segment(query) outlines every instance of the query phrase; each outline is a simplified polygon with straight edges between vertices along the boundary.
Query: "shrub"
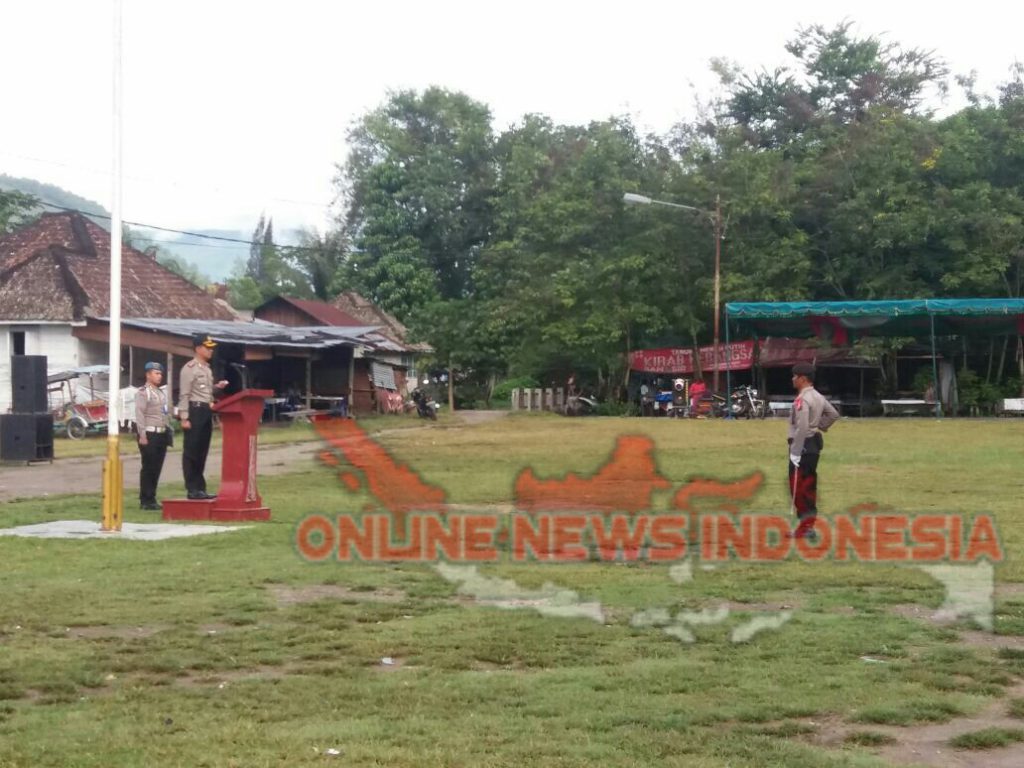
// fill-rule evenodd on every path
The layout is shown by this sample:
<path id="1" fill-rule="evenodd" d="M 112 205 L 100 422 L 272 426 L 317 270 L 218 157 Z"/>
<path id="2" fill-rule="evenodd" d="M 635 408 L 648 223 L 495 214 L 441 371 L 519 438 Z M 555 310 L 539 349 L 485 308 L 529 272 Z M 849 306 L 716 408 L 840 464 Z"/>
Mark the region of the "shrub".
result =
<path id="1" fill-rule="evenodd" d="M 509 405 L 513 389 L 538 388 L 542 385 L 534 378 L 530 376 L 522 376 L 508 379 L 495 386 L 492 396 L 492 402 L 502 405 Z"/>

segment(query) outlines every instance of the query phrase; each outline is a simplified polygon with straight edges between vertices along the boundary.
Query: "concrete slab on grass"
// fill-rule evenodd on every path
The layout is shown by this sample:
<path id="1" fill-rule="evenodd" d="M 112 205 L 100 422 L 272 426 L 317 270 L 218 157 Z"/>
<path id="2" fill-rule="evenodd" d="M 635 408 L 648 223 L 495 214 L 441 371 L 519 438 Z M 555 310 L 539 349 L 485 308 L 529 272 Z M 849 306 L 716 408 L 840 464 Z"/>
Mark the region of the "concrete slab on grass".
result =
<path id="1" fill-rule="evenodd" d="M 94 520 L 65 520 L 5 529 L 0 529 L 0 536 L 72 539 L 99 538 L 111 540 L 131 540 L 154 541 L 234 531 L 244 529 L 252 526 L 224 526 L 151 523 L 144 524 L 124 522 L 122 532 L 105 532 L 101 530 L 101 524 Z"/>

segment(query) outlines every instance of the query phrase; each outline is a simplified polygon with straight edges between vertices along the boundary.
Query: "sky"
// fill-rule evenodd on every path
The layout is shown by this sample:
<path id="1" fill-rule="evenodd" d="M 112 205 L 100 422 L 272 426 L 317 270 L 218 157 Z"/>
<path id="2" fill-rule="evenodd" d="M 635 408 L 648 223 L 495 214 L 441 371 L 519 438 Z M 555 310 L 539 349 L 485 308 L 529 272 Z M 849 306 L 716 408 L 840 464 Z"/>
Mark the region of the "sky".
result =
<path id="1" fill-rule="evenodd" d="M 713 94 L 717 84 L 707 65 L 713 56 L 729 59 L 750 70 L 789 63 L 784 44 L 800 26 L 851 21 L 855 32 L 938 52 L 955 74 L 976 71 L 980 90 L 993 93 L 1015 60 L 1024 60 L 1024 4 L 981 0 L 946 7 L 933 1 L 787 2 L 620 2 L 560 0 L 506 2 L 449 0 L 338 2 L 303 0 L 178 0 L 173 3 L 123 1 L 123 219 L 179 229 L 210 228 L 252 230 L 261 212 L 273 216 L 276 229 L 329 225 L 336 167 L 346 156 L 345 133 L 355 120 L 387 99 L 387 91 L 436 85 L 466 93 L 491 107 L 496 132 L 534 111 L 562 123 L 581 123 L 629 114 L 639 126 L 661 134 L 694 114 L 694 103 Z M 50 182 L 111 208 L 112 118 L 113 0 L 0 0 L 0 172 Z M 955 94 L 937 109 L 951 111 L 963 104 Z"/>

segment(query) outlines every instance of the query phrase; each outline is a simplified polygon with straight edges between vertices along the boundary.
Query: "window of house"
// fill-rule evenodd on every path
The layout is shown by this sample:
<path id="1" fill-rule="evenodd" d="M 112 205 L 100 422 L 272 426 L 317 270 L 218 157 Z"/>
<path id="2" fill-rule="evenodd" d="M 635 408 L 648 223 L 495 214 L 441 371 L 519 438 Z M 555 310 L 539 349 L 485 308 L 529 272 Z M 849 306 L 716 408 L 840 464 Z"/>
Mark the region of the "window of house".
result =
<path id="1" fill-rule="evenodd" d="M 11 331 L 10 336 L 10 347 L 12 355 L 25 355 L 25 331 Z"/>

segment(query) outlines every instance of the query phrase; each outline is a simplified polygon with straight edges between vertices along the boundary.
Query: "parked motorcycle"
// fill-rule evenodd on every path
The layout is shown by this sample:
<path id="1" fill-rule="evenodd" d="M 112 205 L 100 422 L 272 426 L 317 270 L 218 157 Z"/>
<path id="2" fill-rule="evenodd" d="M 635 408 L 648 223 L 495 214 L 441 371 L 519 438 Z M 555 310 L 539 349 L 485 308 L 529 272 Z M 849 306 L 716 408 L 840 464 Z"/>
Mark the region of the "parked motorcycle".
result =
<path id="1" fill-rule="evenodd" d="M 760 398 L 758 390 L 749 385 L 741 385 L 733 390 L 729 407 L 731 414 L 733 418 L 764 418 L 767 414 L 767 405 L 764 399 Z"/>
<path id="2" fill-rule="evenodd" d="M 705 394 L 698 405 L 698 410 L 690 416 L 709 416 L 717 418 L 764 418 L 767 414 L 767 404 L 760 396 L 758 390 L 748 385 L 742 385 L 733 389 L 729 397 L 716 393 Z"/>
<path id="3" fill-rule="evenodd" d="M 599 404 L 595 398 L 583 395 L 575 395 L 567 398 L 564 409 L 565 416 L 580 416 L 597 415 Z"/>
<path id="4" fill-rule="evenodd" d="M 412 400 L 416 408 L 419 417 L 437 421 L 437 412 L 439 405 L 418 388 L 412 392 Z"/>
<path id="5" fill-rule="evenodd" d="M 673 381 L 672 396 L 671 400 L 667 405 L 665 415 L 671 418 L 685 418 L 689 416 L 690 406 L 689 399 L 688 386 L 686 380 L 678 378 Z"/>

